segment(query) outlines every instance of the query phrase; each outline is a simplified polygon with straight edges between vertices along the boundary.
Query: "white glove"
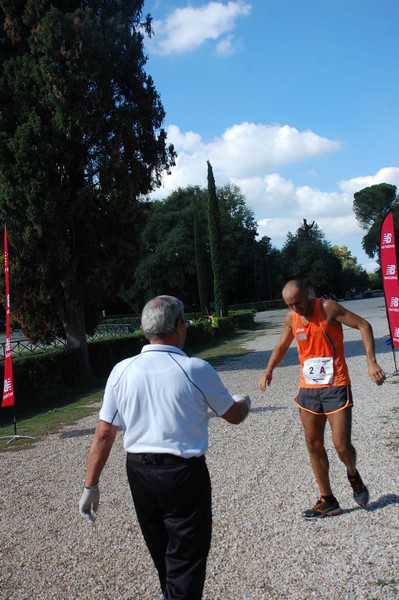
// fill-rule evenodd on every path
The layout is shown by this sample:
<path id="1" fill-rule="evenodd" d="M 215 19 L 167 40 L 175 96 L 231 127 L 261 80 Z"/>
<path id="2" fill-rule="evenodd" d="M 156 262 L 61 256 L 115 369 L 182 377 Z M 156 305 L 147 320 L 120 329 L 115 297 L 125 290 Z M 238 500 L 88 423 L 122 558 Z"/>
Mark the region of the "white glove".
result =
<path id="1" fill-rule="evenodd" d="M 85 486 L 84 490 L 79 503 L 79 511 L 81 515 L 91 522 L 95 522 L 95 514 L 98 509 L 100 495 L 98 483 L 92 486 Z"/>
<path id="2" fill-rule="evenodd" d="M 247 395 L 239 394 L 235 394 L 234 393 L 233 398 L 236 402 L 240 400 L 244 400 L 247 404 L 248 405 L 248 409 L 250 409 L 251 405 L 251 401 L 249 396 Z"/>

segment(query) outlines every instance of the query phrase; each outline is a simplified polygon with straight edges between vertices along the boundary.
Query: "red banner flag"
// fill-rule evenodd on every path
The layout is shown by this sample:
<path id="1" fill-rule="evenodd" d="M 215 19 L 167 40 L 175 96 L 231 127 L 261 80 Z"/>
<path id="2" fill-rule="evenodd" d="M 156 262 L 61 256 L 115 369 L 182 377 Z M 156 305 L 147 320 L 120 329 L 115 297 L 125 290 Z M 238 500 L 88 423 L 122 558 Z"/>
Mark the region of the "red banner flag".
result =
<path id="1" fill-rule="evenodd" d="M 4 375 L 4 383 L 3 390 L 2 407 L 14 406 L 14 389 L 12 367 L 11 331 L 10 322 L 10 296 L 9 277 L 8 252 L 7 231 L 5 225 L 4 230 L 4 265 L 5 279 L 6 301 L 6 333 L 5 352 Z"/>
<path id="2" fill-rule="evenodd" d="M 391 211 L 385 218 L 381 226 L 380 241 L 380 260 L 383 282 L 386 307 L 392 342 L 392 347 L 399 348 L 399 292 L 398 275 L 393 215 Z"/>

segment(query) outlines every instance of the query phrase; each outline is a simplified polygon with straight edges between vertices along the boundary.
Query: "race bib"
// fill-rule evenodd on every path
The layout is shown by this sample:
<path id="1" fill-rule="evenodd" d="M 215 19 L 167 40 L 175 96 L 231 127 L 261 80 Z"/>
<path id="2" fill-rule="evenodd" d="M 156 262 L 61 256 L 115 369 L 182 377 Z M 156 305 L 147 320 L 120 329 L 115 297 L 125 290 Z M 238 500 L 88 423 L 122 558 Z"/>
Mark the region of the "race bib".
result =
<path id="1" fill-rule="evenodd" d="M 305 360 L 303 366 L 303 375 L 307 384 L 322 385 L 332 384 L 334 375 L 333 362 L 333 357 L 323 357 L 321 358 L 313 358 Z"/>

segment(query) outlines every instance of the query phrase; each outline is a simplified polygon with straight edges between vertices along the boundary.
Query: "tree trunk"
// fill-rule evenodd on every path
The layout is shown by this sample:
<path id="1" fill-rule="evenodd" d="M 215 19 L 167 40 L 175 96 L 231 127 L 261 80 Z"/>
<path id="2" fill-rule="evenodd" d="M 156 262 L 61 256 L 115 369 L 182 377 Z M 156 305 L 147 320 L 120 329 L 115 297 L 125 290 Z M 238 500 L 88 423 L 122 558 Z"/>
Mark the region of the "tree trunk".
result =
<path id="1" fill-rule="evenodd" d="M 80 348 L 80 366 L 83 377 L 89 377 L 91 373 L 86 332 L 84 310 L 82 307 L 73 309 L 67 307 L 65 311 L 65 316 L 63 321 L 67 342 L 67 347 L 70 349 Z"/>

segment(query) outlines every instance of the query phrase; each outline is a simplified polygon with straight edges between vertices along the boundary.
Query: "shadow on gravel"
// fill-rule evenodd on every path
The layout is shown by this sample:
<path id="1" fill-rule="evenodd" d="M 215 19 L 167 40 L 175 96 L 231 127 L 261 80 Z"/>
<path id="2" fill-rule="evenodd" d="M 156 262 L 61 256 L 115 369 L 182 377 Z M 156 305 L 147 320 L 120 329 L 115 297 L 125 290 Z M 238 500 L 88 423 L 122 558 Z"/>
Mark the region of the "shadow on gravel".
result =
<path id="1" fill-rule="evenodd" d="M 259 407 L 255 408 L 251 408 L 251 409 L 250 413 L 253 414 L 253 413 L 272 412 L 284 410 L 288 410 L 290 408 L 288 407 Z"/>
<path id="2" fill-rule="evenodd" d="M 258 407 L 256 408 L 251 408 L 250 413 L 251 414 L 257 413 L 276 412 L 274 411 L 288 410 L 289 407 Z M 210 419 L 215 418 L 218 416 L 216 414 L 212 412 L 209 416 Z"/>
<path id="3" fill-rule="evenodd" d="M 365 352 L 363 344 L 361 340 L 353 340 L 344 342 L 345 354 L 347 358 L 357 356 L 364 356 Z M 382 354 L 391 353 L 392 351 L 388 336 L 383 336 L 385 337 L 375 338 L 375 346 L 377 354 Z"/>
<path id="4" fill-rule="evenodd" d="M 216 363 L 218 370 L 226 371 L 247 370 L 262 370 L 267 363 L 273 350 L 266 351 L 257 351 L 242 355 L 238 355 L 224 357 L 222 353 L 213 359 Z M 361 339 L 357 340 L 344 341 L 345 354 L 346 358 L 361 356 L 365 356 L 365 350 Z M 293 344 L 288 350 L 278 368 L 291 367 L 299 364 L 298 354 L 296 346 Z M 386 343 L 389 340 L 388 336 L 375 339 L 376 355 L 386 354 L 392 352 L 391 345 Z"/>
<path id="5" fill-rule="evenodd" d="M 354 507 L 349 509 L 343 509 L 343 514 L 347 514 L 355 511 L 362 510 L 366 510 L 368 512 L 373 512 L 384 508 L 390 505 L 399 505 L 399 496 L 395 494 L 387 494 L 382 496 L 377 500 L 369 504 L 366 509 L 364 509 L 359 506 Z"/>
<path id="6" fill-rule="evenodd" d="M 81 437 L 89 435 L 93 435 L 95 431 L 95 428 L 86 428 L 86 429 L 66 431 L 60 433 L 60 439 L 65 439 L 72 438 Z M 288 407 L 258 407 L 256 408 L 251 408 L 251 413 L 273 412 L 283 410 L 288 410 Z M 218 416 L 213 413 L 210 413 L 210 418 L 214 418 Z"/>
<path id="7" fill-rule="evenodd" d="M 95 428 L 86 428 L 88 429 L 74 430 L 62 432 L 60 435 L 60 438 L 63 439 L 78 437 L 81 437 L 94 434 Z"/>
<path id="8" fill-rule="evenodd" d="M 217 366 L 217 370 L 229 372 L 227 371 L 244 370 L 263 370 L 268 362 L 272 350 L 267 351 L 256 351 L 235 357 L 231 358 L 227 356 L 224 363 L 222 359 Z M 283 360 L 279 365 L 279 367 L 286 367 L 295 365 L 299 366 L 298 353 L 296 347 L 292 346 L 288 350 Z"/>
<path id="9" fill-rule="evenodd" d="M 382 496 L 376 501 L 372 502 L 368 505 L 366 510 L 372 512 L 380 509 L 390 505 L 399 505 L 399 495 L 393 494 L 387 494 Z"/>

